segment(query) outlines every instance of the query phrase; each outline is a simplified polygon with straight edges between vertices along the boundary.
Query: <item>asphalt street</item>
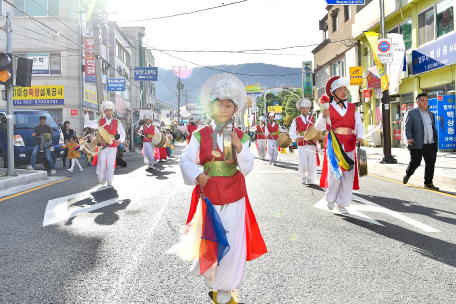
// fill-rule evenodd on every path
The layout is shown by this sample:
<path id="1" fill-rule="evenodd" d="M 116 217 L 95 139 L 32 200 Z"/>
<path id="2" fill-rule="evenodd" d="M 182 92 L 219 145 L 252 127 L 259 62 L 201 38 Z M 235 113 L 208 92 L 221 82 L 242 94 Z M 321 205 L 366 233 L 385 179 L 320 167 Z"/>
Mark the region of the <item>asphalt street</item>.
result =
<path id="1" fill-rule="evenodd" d="M 272 167 L 267 161 L 256 159 L 254 171 L 246 177 L 250 201 L 269 251 L 266 255 L 248 263 L 242 288 L 237 291 L 238 303 L 456 303 L 456 196 L 429 191 L 371 175 L 360 179 L 361 190 L 357 192 L 348 217 L 327 210 L 323 201 L 324 191 L 315 185 L 302 185 L 297 175 L 297 154 L 279 154 L 280 164 Z M 84 171 L 71 173 L 58 166 L 58 175 L 69 177 L 56 183 L 0 200 L 0 303 L 212 303 L 211 294 L 200 277 L 189 276 L 190 264 L 164 252 L 178 241 L 177 226 L 185 224 L 193 188 L 184 185 L 177 160 L 186 145 L 177 144 L 170 160 L 158 164 L 157 169 L 147 170 L 139 153 L 127 156 L 128 167 L 115 169 L 114 188 L 100 188 L 94 168 L 84 164 Z"/>

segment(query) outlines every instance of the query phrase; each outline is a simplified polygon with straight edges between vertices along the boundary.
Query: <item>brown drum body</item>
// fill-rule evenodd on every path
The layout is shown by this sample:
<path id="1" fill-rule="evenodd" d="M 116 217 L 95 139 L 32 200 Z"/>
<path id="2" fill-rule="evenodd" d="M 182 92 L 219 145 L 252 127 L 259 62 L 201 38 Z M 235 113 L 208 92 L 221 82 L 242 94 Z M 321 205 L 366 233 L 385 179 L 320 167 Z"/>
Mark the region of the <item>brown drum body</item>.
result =
<path id="1" fill-rule="evenodd" d="M 292 140 L 289 134 L 283 133 L 281 133 L 278 137 L 277 141 L 279 146 L 282 148 L 286 148 L 289 147 L 292 142 Z"/>
<path id="2" fill-rule="evenodd" d="M 358 147 L 357 161 L 358 159 L 359 176 L 361 177 L 366 176 L 368 175 L 367 156 L 366 150 L 359 148 Z"/>
<path id="3" fill-rule="evenodd" d="M 320 132 L 316 129 L 314 125 L 311 125 L 307 130 L 304 136 L 304 137 L 306 141 L 315 140 L 319 140 L 321 137 L 321 132 Z"/>
<path id="4" fill-rule="evenodd" d="M 152 144 L 157 148 L 161 148 L 165 146 L 166 142 L 166 136 L 162 134 L 156 133 L 152 138 Z"/>

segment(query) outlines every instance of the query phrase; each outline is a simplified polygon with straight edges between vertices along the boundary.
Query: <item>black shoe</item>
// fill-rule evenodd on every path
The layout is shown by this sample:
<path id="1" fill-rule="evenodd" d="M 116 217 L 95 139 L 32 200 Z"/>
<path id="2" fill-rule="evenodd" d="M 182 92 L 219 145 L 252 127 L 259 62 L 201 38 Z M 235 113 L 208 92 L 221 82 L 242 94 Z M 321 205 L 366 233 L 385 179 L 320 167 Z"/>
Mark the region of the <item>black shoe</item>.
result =
<path id="1" fill-rule="evenodd" d="M 405 175 L 403 179 L 403 184 L 407 184 L 410 178 L 410 176 L 406 175 Z"/>
<path id="2" fill-rule="evenodd" d="M 425 184 L 424 187 L 425 188 L 433 190 L 439 190 L 439 188 L 434 186 L 433 183 L 429 183 L 431 184 Z"/>

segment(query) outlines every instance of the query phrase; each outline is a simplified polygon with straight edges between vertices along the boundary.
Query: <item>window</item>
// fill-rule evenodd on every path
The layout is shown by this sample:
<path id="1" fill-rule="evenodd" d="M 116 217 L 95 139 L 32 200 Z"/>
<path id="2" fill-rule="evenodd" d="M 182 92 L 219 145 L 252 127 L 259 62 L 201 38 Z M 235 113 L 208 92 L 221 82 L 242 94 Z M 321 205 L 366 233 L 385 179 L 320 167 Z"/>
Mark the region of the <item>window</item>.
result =
<path id="1" fill-rule="evenodd" d="M 419 45 L 426 43 L 444 35 L 453 31 L 454 29 L 454 9 L 452 0 L 444 0 L 439 2 L 422 12 L 418 14 L 418 25 Z"/>
<path id="2" fill-rule="evenodd" d="M 344 7 L 344 14 L 345 22 L 347 22 L 351 17 L 351 6 L 347 5 L 345 6 Z"/>
<path id="3" fill-rule="evenodd" d="M 116 57 L 128 66 L 130 66 L 130 53 L 126 50 L 124 48 L 121 44 L 117 42 L 116 45 Z"/>
<path id="4" fill-rule="evenodd" d="M 412 45 L 412 23 L 411 19 L 410 19 L 405 22 L 394 28 L 387 33 L 392 33 L 403 34 L 403 37 L 406 50 L 410 49 Z"/>
<path id="5" fill-rule="evenodd" d="M 345 77 L 345 64 L 344 59 L 336 61 L 332 65 L 332 76 L 338 76 Z"/>
<path id="6" fill-rule="evenodd" d="M 53 75 L 60 75 L 61 73 L 61 54 L 59 53 L 50 53 L 50 74 Z"/>
<path id="7" fill-rule="evenodd" d="M 14 0 L 13 2 L 16 7 L 23 11 L 32 16 L 59 16 L 59 0 Z M 15 17 L 20 16 L 24 16 L 24 14 L 17 9 L 13 9 L 13 14 Z"/>
<path id="8" fill-rule="evenodd" d="M 333 32 L 336 32 L 338 28 L 338 14 L 336 14 L 336 15 L 332 17 L 332 22 Z"/>

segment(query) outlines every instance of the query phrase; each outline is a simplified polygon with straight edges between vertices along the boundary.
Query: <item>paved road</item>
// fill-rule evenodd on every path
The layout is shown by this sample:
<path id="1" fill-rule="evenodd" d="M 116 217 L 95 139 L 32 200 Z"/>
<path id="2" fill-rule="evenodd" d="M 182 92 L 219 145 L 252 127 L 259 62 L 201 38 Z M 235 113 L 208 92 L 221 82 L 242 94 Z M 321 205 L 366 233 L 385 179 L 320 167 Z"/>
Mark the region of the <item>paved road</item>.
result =
<path id="1" fill-rule="evenodd" d="M 246 178 L 251 202 L 269 251 L 265 256 L 248 263 L 242 288 L 237 293 L 240 303 L 456 303 L 455 273 L 456 261 L 456 200 L 454 196 L 440 194 L 372 176 L 361 178 L 361 188 L 350 210 L 353 217 L 342 216 L 321 208 L 323 193 L 318 186 L 303 186 L 296 175 L 297 155 L 279 155 L 282 165 L 275 167 L 257 158 L 254 171 Z M 190 264 L 164 252 L 178 240 L 176 226 L 186 221 L 192 188 L 184 185 L 178 166 L 178 158 L 185 145 L 177 145 L 171 161 L 160 163 L 158 170 L 146 171 L 140 154 L 128 156 L 128 167 L 116 169 L 115 188 L 89 193 L 98 189 L 95 168 L 87 167 L 80 173 L 65 174 L 60 168 L 58 175 L 67 175 L 69 179 L 0 202 L 0 303 L 212 303 L 202 278 L 188 276 Z"/>

